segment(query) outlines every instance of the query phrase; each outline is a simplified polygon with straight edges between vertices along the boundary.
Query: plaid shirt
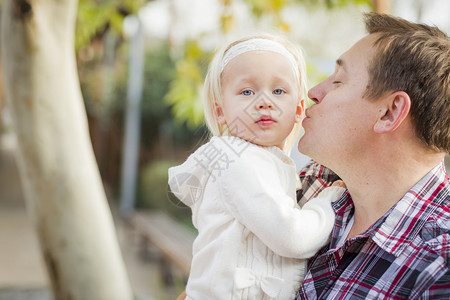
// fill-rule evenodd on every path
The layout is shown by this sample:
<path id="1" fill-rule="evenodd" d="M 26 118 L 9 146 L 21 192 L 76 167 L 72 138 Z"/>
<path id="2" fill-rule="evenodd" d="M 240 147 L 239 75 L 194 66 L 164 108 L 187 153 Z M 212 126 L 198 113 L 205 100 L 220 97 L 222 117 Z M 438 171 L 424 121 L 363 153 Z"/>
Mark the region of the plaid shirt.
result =
<path id="1" fill-rule="evenodd" d="M 315 197 L 326 187 L 332 184 L 336 180 L 340 179 L 334 172 L 320 164 L 319 164 L 312 161 L 304 167 L 299 174 L 300 181 L 301 183 L 301 187 L 297 194 L 297 200 L 300 205 L 302 205 L 310 199 Z"/>
<path id="2" fill-rule="evenodd" d="M 450 299 L 450 188 L 449 179 L 442 162 L 423 178 L 393 207 L 364 233 L 348 240 L 339 248 L 337 244 L 354 212 L 352 199 L 347 192 L 332 205 L 336 212 L 336 223 L 331 238 L 330 245 L 323 248 L 309 261 L 307 274 L 295 299 Z M 332 172 L 316 163 L 311 163 L 300 174 L 304 187 L 312 191 L 303 190 L 299 196 L 299 200 L 316 194 L 333 181 Z"/>

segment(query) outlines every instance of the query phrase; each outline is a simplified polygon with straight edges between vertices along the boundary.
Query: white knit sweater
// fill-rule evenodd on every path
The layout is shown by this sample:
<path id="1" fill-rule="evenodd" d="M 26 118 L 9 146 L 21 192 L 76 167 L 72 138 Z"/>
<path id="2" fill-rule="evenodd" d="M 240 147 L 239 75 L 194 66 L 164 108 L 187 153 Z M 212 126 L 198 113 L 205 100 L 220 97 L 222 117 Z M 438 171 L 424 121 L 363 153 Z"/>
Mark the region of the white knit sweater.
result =
<path id="1" fill-rule="evenodd" d="M 192 220 L 199 233 L 193 245 L 193 258 L 190 275 L 186 289 L 187 299 L 199 300 L 226 299 L 293 299 L 298 288 L 305 274 L 305 258 L 309 258 L 327 242 L 334 223 L 334 214 L 331 208 L 331 200 L 337 200 L 345 189 L 336 187 L 325 189 L 318 197 L 308 202 L 300 209 L 296 201 L 296 183 L 298 179 L 294 162 L 277 147 L 261 147 L 234 137 L 213 137 L 211 141 L 201 147 L 181 165 L 169 169 L 169 184 L 173 193 L 183 202 L 192 209 Z"/>

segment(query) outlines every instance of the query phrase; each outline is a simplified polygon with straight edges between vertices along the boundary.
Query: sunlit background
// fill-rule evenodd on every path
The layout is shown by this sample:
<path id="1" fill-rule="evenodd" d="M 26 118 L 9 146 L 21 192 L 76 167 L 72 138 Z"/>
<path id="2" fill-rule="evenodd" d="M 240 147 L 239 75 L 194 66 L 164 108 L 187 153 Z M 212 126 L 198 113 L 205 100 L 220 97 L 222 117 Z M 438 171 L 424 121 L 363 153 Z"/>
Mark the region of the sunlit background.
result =
<path id="1" fill-rule="evenodd" d="M 446 32 L 450 32 L 450 0 L 320 0 L 131 0 L 113 1 L 80 0 L 75 44 L 80 83 L 88 117 L 90 134 L 98 165 L 111 208 L 119 220 L 122 214 L 140 210 L 160 210 L 190 228 L 190 210 L 182 207 L 168 192 L 166 169 L 183 161 L 190 153 L 207 140 L 208 134 L 203 124 L 203 109 L 201 103 L 202 84 L 209 61 L 216 49 L 243 35 L 262 32 L 283 34 L 303 47 L 308 69 L 308 87 L 313 86 L 333 71 L 335 59 L 365 34 L 361 13 L 376 10 L 387 12 L 414 21 L 437 25 Z M 32 230 L 26 218 L 19 178 L 12 154 L 15 150 L 16 142 L 7 106 L 3 105 L 1 112 L 0 141 L 0 269 L 15 270 L 4 274 L 0 270 L 0 299 L 16 299 L 10 294 L 2 298 L 2 291 L 12 292 L 13 288 L 38 289 L 45 300 L 48 295 L 45 291 L 48 284 Z M 118 228 L 125 259 L 133 287 L 143 299 L 172 299 L 183 287 L 183 280 L 167 280 L 162 278 L 155 259 L 140 260 L 137 249 L 129 247 L 136 240 L 124 236 L 128 230 Z M 300 169 L 309 159 L 294 150 L 292 155 Z M 29 254 L 17 257 L 23 251 Z"/>

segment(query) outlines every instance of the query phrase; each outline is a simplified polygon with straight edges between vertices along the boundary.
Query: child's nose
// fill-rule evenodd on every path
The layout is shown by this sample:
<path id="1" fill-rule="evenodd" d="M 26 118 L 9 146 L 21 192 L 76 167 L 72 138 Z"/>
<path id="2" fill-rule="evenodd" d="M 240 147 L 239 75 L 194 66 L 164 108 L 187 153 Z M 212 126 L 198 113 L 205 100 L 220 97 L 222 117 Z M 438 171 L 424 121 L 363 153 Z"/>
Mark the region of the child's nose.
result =
<path id="1" fill-rule="evenodd" d="M 257 106 L 256 104 L 257 109 L 273 109 L 273 103 L 267 97 L 263 96 L 259 98 L 259 101 L 257 101 Z"/>

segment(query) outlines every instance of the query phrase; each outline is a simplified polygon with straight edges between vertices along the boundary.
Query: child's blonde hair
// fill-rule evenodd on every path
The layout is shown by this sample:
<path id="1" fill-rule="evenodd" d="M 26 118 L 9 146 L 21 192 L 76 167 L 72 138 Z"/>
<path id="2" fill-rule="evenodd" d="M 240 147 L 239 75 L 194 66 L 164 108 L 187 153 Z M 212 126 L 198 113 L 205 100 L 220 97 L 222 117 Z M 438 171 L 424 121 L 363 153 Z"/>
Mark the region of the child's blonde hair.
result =
<path id="1" fill-rule="evenodd" d="M 265 39 L 277 42 L 283 46 L 294 58 L 298 68 L 299 92 L 298 96 L 300 101 L 305 99 L 307 87 L 306 67 L 301 48 L 284 38 L 278 36 L 267 34 L 260 34 L 243 38 L 236 41 L 216 53 L 209 66 L 204 85 L 204 112 L 206 124 L 213 136 L 218 136 L 231 135 L 226 124 L 220 124 L 218 120 L 217 109 L 217 105 L 223 107 L 222 96 L 222 65 L 223 59 L 228 50 L 238 44 L 253 39 Z M 284 147 L 284 151 L 289 154 L 299 135 L 301 128 L 301 122 L 296 122 L 290 134 L 286 139 Z"/>

